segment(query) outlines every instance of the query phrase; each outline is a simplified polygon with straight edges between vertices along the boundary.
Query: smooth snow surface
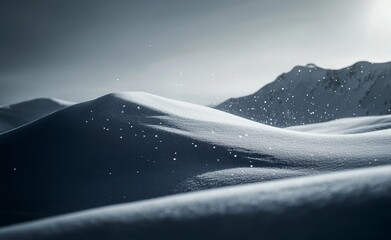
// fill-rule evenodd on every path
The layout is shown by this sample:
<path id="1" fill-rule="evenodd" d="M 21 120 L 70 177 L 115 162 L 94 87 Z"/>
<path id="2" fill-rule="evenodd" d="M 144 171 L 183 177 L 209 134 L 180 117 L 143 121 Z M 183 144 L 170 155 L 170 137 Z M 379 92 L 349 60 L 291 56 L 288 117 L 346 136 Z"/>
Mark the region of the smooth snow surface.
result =
<path id="1" fill-rule="evenodd" d="M 248 120 L 210 108 L 172 100 L 144 93 L 120 93 L 107 95 L 95 100 L 71 106 L 12 131 L 0 135 L 0 186 L 5 194 L 0 199 L 0 223 L 4 225 L 91 208 L 158 197 L 178 193 L 246 183 L 269 181 L 277 179 L 319 174 L 335 171 L 391 164 L 391 128 L 357 134 L 321 134 L 280 129 Z"/>
<path id="2" fill-rule="evenodd" d="M 230 99 L 216 106 L 216 108 L 230 113 L 273 126 L 283 127 L 306 124 L 323 122 L 341 118 L 391 114 L 391 62 L 385 63 L 379 63 L 359 62 L 351 66 L 342 69 L 336 70 L 323 69 L 312 64 L 305 66 L 298 66 L 293 68 L 290 72 L 282 74 L 273 82 L 265 86 L 255 93 L 244 97 Z"/>
<path id="3" fill-rule="evenodd" d="M 173 196 L 108 207 L 66 215 L 0 229 L 0 238 L 12 240 L 53 239 L 93 239 L 97 240 L 128 239 L 316 239 L 389 239 L 391 232 L 388 224 L 391 220 L 391 166 L 383 166 L 357 170 L 284 180 L 230 187 Z"/>
<path id="4" fill-rule="evenodd" d="M 391 128 L 391 115 L 386 115 L 382 116 L 373 116 L 350 118 L 339 119 L 323 123 L 311 124 L 288 127 L 287 129 L 298 131 L 315 133 L 338 134 L 353 134 L 369 132 Z"/>
<path id="5" fill-rule="evenodd" d="M 11 105 L 4 106 L 0 106 L 0 133 L 8 131 L 38 119 L 49 114 L 66 107 L 74 104 L 74 103 L 52 98 L 40 98 Z"/>

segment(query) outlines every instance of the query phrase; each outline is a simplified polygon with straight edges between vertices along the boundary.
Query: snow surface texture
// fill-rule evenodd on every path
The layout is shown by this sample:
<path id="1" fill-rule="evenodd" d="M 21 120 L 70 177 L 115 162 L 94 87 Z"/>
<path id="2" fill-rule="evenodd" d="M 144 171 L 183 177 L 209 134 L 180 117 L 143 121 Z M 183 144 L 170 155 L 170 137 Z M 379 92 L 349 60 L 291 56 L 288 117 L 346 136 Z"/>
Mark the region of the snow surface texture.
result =
<path id="1" fill-rule="evenodd" d="M 0 106 L 0 133 L 8 131 L 38 119 L 56 111 L 64 108 L 73 104 L 73 103 L 60 100 L 56 99 L 44 98 L 40 98 L 23 102 L 16 104 L 4 106 Z"/>
<path id="2" fill-rule="evenodd" d="M 230 99 L 220 104 L 216 108 L 230 113 L 273 126 L 284 127 L 305 124 L 323 122 L 335 119 L 350 117 L 373 115 L 383 115 L 391 113 L 391 62 L 387 63 L 379 63 L 359 62 L 351 66 L 338 70 L 333 70 L 323 69 L 312 64 L 305 66 L 294 67 L 290 72 L 282 74 L 273 82 L 267 85 L 255 93 L 251 95 L 243 97 Z"/>
<path id="3" fill-rule="evenodd" d="M 391 129 L 386 129 L 358 134 L 317 134 L 277 128 L 265 125 L 210 108 L 172 100 L 144 93 L 122 93 L 106 95 L 95 100 L 71 106 L 17 129 L 0 135 L 0 186 L 5 194 L 0 199 L 0 219 L 2 225 L 25 221 L 90 208 L 157 197 L 177 193 L 247 183 L 267 181 L 276 179 L 323 173 L 354 168 L 389 164 L 391 160 Z"/>
<path id="4" fill-rule="evenodd" d="M 286 128 L 288 129 L 298 131 L 308 132 L 315 133 L 338 134 L 353 134 L 362 133 L 380 130 L 387 129 L 391 129 L 391 115 L 386 115 L 382 116 L 373 116 L 363 117 L 349 118 L 339 119 L 323 123 L 309 124 L 290 127 Z"/>
<path id="5" fill-rule="evenodd" d="M 173 196 L 108 207 L 66 215 L 0 229 L 0 239 L 16 240 L 51 239 L 93 239 L 97 240 L 128 239 L 316 239 L 390 239 L 391 233 L 389 226 L 391 219 L 391 165 L 357 170 L 284 180 L 230 187 Z"/>

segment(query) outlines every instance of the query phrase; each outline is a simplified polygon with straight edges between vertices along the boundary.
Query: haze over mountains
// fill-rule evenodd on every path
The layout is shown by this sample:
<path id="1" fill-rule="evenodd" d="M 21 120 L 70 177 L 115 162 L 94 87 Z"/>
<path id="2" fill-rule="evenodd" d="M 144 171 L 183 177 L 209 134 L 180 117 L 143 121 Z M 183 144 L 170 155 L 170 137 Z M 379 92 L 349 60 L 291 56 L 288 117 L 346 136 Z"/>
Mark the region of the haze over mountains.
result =
<path id="1" fill-rule="evenodd" d="M 385 63 L 379 63 L 359 62 L 351 66 L 337 70 L 332 70 L 324 69 L 312 64 L 294 67 L 290 72 L 282 74 L 274 81 L 253 94 L 243 97 L 230 99 L 216 106 L 216 108 L 239 116 L 270 125 L 280 127 L 322 122 L 340 118 L 373 115 L 382 115 L 391 113 L 391 62 Z"/>

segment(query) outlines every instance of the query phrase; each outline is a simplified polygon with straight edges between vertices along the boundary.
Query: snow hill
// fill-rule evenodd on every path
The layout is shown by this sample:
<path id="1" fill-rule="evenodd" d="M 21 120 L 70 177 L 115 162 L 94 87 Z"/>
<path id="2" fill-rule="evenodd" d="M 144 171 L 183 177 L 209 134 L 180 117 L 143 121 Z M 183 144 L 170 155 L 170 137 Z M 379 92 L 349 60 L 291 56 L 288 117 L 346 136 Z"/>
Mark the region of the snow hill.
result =
<path id="1" fill-rule="evenodd" d="M 5 132 L 33 121 L 51 113 L 73 104 L 73 103 L 51 98 L 39 98 L 11 105 L 4 106 L 0 106 L 0 133 Z"/>
<path id="2" fill-rule="evenodd" d="M 383 115 L 391 113 L 391 62 L 385 63 L 379 63 L 359 62 L 351 66 L 337 70 L 330 70 L 321 68 L 312 64 L 294 67 L 290 72 L 282 74 L 274 81 L 253 94 L 243 97 L 230 99 L 216 106 L 216 108 L 239 116 L 270 125 L 281 127 L 322 122 L 340 118 L 373 115 Z"/>
<path id="3" fill-rule="evenodd" d="M 318 134 L 271 127 L 210 108 L 172 100 L 144 93 L 120 93 L 106 95 L 98 99 L 70 106 L 24 126 L 0 135 L 0 187 L 5 194 L 0 199 L 0 221 L 3 225 L 90 208 L 163 196 L 178 193 L 246 183 L 260 182 L 349 169 L 388 164 L 391 162 L 391 128 L 357 134 Z"/>
<path id="4" fill-rule="evenodd" d="M 382 166 L 357 170 L 284 180 L 273 181 L 268 183 L 258 183 L 178 195 L 97 209 L 47 219 L 0 229 L 0 239 L 17 240 L 27 240 L 34 239 L 47 240 L 51 239 L 78 240 L 90 239 L 101 240 L 150 239 L 345 239 L 389 239 L 391 232 L 388 224 L 391 220 L 391 166 Z"/>

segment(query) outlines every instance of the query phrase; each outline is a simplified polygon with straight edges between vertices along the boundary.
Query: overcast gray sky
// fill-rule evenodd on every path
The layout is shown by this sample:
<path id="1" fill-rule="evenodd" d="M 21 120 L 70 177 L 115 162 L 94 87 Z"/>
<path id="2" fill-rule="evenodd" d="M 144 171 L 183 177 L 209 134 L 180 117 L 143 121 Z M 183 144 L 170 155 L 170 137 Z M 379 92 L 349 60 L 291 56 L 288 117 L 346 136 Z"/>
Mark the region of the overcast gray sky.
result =
<path id="1" fill-rule="evenodd" d="M 341 68 L 361 60 L 384 62 L 391 60 L 391 0 L 351 0 L 347 1 L 283 0 L 264 1 L 248 0 L 137 0 L 119 1 L 43 0 L 39 1 L 1 0 L 0 8 L 0 104 L 12 103 L 37 97 L 54 97 L 72 101 L 88 100 L 110 92 L 127 91 L 143 91 L 171 98 L 202 104 L 216 104 L 228 98 L 250 94 L 296 65 L 311 63 L 328 68 Z"/>

